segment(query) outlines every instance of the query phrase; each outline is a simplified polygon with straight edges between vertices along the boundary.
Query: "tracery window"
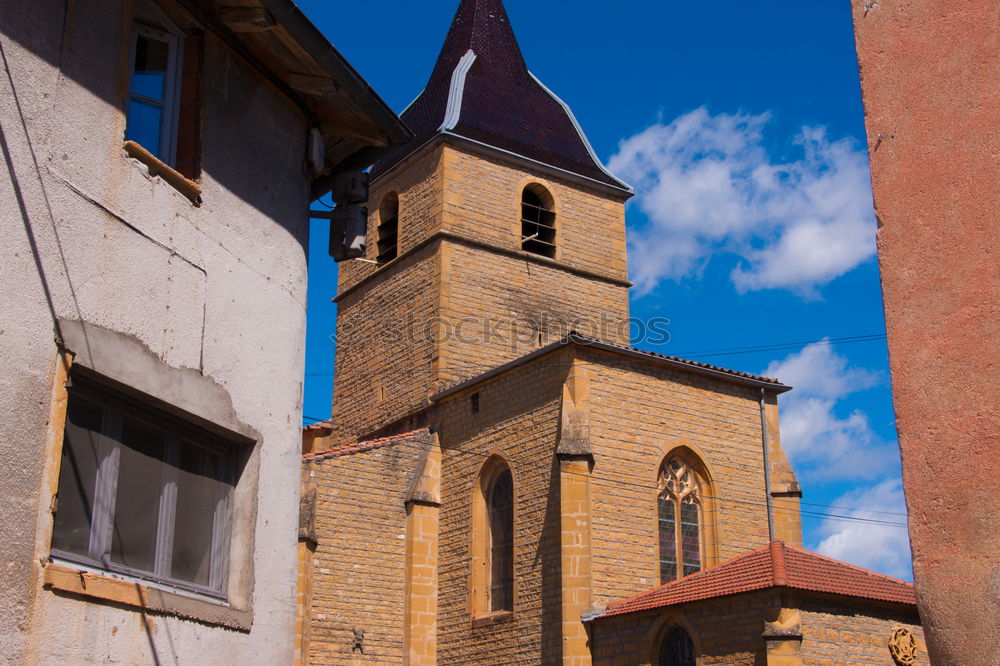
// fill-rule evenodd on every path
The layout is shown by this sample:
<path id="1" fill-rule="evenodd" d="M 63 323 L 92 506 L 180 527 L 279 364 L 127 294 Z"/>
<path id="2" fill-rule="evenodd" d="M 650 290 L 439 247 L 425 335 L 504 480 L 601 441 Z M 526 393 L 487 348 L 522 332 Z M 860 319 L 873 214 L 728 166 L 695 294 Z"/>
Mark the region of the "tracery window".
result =
<path id="1" fill-rule="evenodd" d="M 658 666 L 696 666 L 695 648 L 693 641 L 689 634 L 681 626 L 675 626 L 665 634 L 661 642 L 658 657 Z"/>
<path id="2" fill-rule="evenodd" d="M 679 456 L 672 457 L 661 467 L 658 486 L 658 516 L 660 559 L 660 579 L 663 584 L 694 573 L 702 569 L 703 522 L 702 517 L 702 484 L 698 475 L 687 460 Z"/>

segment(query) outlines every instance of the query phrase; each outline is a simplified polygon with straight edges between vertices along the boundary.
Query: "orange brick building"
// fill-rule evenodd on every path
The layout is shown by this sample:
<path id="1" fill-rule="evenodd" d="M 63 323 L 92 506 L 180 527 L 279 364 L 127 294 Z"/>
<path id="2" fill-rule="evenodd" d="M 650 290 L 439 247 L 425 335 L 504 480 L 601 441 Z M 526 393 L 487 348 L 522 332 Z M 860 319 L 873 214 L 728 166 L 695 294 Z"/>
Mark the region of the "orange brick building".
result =
<path id="1" fill-rule="evenodd" d="M 529 73 L 500 0 L 463 0 L 426 89 L 402 115 L 415 140 L 373 167 L 368 261 L 341 267 L 333 419 L 305 430 L 297 646 L 300 663 L 492 664 L 513 663 L 846 663 L 861 653 L 869 663 L 893 663 L 888 640 L 919 650 L 920 633 L 910 585 L 825 560 L 820 573 L 840 572 L 841 586 L 795 587 L 775 558 L 819 560 L 801 547 L 800 488 L 781 447 L 776 397 L 790 388 L 772 379 L 630 348 L 624 205 L 632 190 L 602 167 L 568 107 Z M 770 554 L 770 586 L 712 587 L 712 572 L 730 571 L 747 553 Z M 706 579 L 709 594 L 623 611 L 621 599 Z M 738 624 L 742 633 L 728 642 L 711 637 Z"/>

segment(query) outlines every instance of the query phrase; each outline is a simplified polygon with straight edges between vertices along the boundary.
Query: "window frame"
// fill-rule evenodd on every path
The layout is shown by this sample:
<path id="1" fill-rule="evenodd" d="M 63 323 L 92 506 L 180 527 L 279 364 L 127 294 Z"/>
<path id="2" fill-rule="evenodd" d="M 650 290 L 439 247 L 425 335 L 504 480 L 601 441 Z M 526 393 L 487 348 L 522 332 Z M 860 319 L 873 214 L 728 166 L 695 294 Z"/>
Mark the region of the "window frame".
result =
<path id="1" fill-rule="evenodd" d="M 558 219 L 554 197 L 549 190 L 540 184 L 532 182 L 521 188 L 519 204 L 520 214 L 519 229 L 520 245 L 521 251 L 537 256 L 553 259 L 557 258 L 559 248 L 558 237 Z M 540 228 L 546 229 L 551 234 L 551 242 L 540 237 Z M 530 219 L 526 214 L 526 208 L 531 208 L 537 211 L 536 219 Z M 527 203 L 524 199 L 529 194 L 536 198 L 540 204 Z M 526 235 L 526 229 L 530 226 L 534 226 L 536 233 Z"/>
<path id="2" fill-rule="evenodd" d="M 656 521 L 658 577 L 661 585 L 698 573 L 706 568 L 706 564 L 709 539 L 706 521 L 707 510 L 704 495 L 710 492 L 707 480 L 700 470 L 701 464 L 676 451 L 667 456 L 658 468 L 656 493 Z M 697 507 L 698 533 L 698 569 L 689 573 L 685 573 L 686 562 L 684 556 L 684 507 L 685 503 Z M 663 566 L 664 561 L 663 544 L 663 519 L 661 513 L 662 508 L 665 503 L 670 505 L 673 511 L 672 528 L 674 532 L 673 541 L 675 574 L 673 578 L 668 579 L 664 577 Z M 675 461 L 684 466 L 691 477 L 692 490 L 676 496 L 670 490 L 666 481 L 667 471 Z"/>
<path id="3" fill-rule="evenodd" d="M 498 451 L 489 456 L 480 469 L 473 484 L 471 520 L 472 524 L 470 550 L 471 560 L 469 601 L 473 628 L 482 627 L 513 620 L 517 606 L 518 589 L 517 578 L 517 536 L 516 532 L 517 518 L 517 477 L 512 466 L 506 456 Z M 492 529 L 490 512 L 492 496 L 497 481 L 503 473 L 509 473 L 511 482 L 510 529 L 510 555 L 509 606 L 503 609 L 493 610 L 493 576 Z"/>
<path id="4" fill-rule="evenodd" d="M 514 604 L 514 484 L 512 471 L 506 466 L 498 466 L 490 476 L 488 485 L 484 489 L 486 501 L 489 543 L 487 550 L 488 566 L 487 597 L 488 601 L 487 608 L 490 613 L 512 612 Z M 510 491 L 509 506 L 500 508 L 506 509 L 503 517 L 509 522 L 505 531 L 509 536 L 508 542 L 498 547 L 496 543 L 496 534 L 494 516 L 500 511 L 495 507 L 497 489 L 500 480 L 505 477 L 509 478 Z M 504 580 L 497 581 L 496 559 L 497 551 L 504 547 L 508 560 Z M 496 589 L 503 588 L 507 603 L 498 608 Z"/>
<path id="5" fill-rule="evenodd" d="M 393 191 L 383 196 L 378 211 L 378 223 L 376 227 L 376 236 L 375 240 L 376 260 L 379 265 L 384 265 L 393 261 L 399 257 L 400 253 L 400 198 L 397 192 Z M 387 216 L 387 208 L 391 204 L 395 209 L 395 216 Z"/>
<path id="6" fill-rule="evenodd" d="M 173 591 L 183 591 L 227 602 L 235 505 L 234 500 L 241 454 L 239 446 L 149 404 L 74 373 L 71 377 L 68 410 L 77 402 L 102 410 L 101 432 L 97 434 L 99 445 L 97 477 L 94 481 L 94 493 L 88 555 L 56 549 L 56 530 L 53 526 L 49 555 L 55 563 L 86 567 L 99 572 Z M 119 440 L 126 418 L 163 433 L 165 442 L 162 463 L 159 513 L 154 550 L 154 571 L 147 571 L 110 561 L 122 449 L 128 446 Z M 219 480 L 228 487 L 214 510 L 209 580 L 218 583 L 213 587 L 173 578 L 166 574 L 171 564 L 178 494 L 176 465 L 184 444 L 220 455 L 224 462 Z M 81 386 L 86 394 L 79 394 Z M 63 449 L 68 445 L 64 438 Z"/>
<path id="7" fill-rule="evenodd" d="M 137 18 L 133 20 L 129 61 L 128 90 L 125 103 L 126 140 L 136 141 L 128 138 L 128 130 L 132 100 L 136 99 L 148 104 L 160 104 L 160 102 L 137 94 L 133 92 L 138 40 L 141 35 L 147 38 L 165 43 L 168 47 L 167 70 L 165 74 L 161 124 L 159 135 L 160 143 L 159 150 L 155 152 L 149 146 L 142 146 L 163 163 L 174 169 L 176 163 L 182 74 L 185 34 L 165 18 L 161 19 L 162 26 L 153 26 Z"/>

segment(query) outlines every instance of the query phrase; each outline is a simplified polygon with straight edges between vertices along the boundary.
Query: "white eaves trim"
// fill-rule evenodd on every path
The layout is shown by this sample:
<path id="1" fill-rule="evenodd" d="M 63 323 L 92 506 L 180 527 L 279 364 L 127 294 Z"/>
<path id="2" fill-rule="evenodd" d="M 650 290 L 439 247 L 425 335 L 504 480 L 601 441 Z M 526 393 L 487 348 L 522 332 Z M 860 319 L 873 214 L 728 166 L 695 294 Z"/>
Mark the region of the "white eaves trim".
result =
<path id="1" fill-rule="evenodd" d="M 445 117 L 439 131 L 450 131 L 456 127 L 460 117 L 466 77 L 476 59 L 476 54 L 470 49 L 461 59 L 453 72 Z"/>
<path id="2" fill-rule="evenodd" d="M 529 74 L 536 83 L 560 105 L 569 118 L 592 159 L 602 172 L 624 187 L 629 193 L 634 193 L 634 188 L 610 173 L 597 155 L 569 106 L 534 75 L 529 70 Z"/>

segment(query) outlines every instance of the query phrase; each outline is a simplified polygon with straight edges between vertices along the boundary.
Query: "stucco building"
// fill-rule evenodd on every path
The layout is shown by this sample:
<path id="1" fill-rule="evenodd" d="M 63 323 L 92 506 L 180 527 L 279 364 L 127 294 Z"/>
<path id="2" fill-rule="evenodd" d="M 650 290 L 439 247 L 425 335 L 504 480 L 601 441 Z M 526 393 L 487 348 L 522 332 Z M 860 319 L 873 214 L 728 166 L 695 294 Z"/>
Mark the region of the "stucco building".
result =
<path id="1" fill-rule="evenodd" d="M 1000 487 L 997 461 L 1000 443 L 1000 209 L 1000 5 L 989 0 L 897 3 L 854 0 L 852 4 L 870 158 L 875 208 L 879 224 L 877 240 L 888 337 L 891 374 L 917 592 L 932 654 L 938 663 L 980 665 L 1000 663 Z"/>
<path id="2" fill-rule="evenodd" d="M 0 255 L 0 447 L 5 471 L 0 477 L 0 662 L 32 664 L 97 663 L 281 664 L 292 660 L 297 509 L 309 202 L 341 172 L 359 169 L 411 134 L 288 0 L 236 2 L 11 0 L 0 4 L 0 138 L 4 155 Z"/>
<path id="3" fill-rule="evenodd" d="M 401 116 L 416 136 L 373 166 L 367 261 L 341 267 L 333 419 L 305 429 L 299 551 L 299 660 L 304 663 L 498 664 L 503 663 L 741 664 L 882 663 L 926 663 L 911 585 L 801 551 L 800 487 L 781 447 L 777 400 L 789 388 L 777 380 L 630 348 L 624 211 L 632 190 L 602 167 L 568 107 L 528 71 L 500 0 L 463 0 L 425 90 Z"/>

